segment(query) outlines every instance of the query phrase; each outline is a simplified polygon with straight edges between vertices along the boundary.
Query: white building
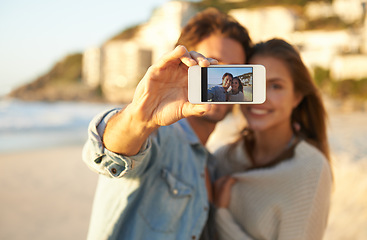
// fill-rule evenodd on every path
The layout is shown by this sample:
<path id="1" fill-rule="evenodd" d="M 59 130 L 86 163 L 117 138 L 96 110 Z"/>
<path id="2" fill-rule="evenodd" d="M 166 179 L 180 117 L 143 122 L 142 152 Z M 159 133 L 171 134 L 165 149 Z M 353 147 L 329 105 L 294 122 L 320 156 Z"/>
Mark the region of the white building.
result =
<path id="1" fill-rule="evenodd" d="M 251 36 L 254 42 L 264 41 L 273 38 L 280 38 L 285 40 L 298 47 L 302 58 L 310 69 L 317 67 L 321 67 L 326 69 L 330 69 L 332 77 L 336 77 L 339 80 L 367 77 L 367 67 L 361 68 L 357 71 L 352 68 L 353 64 L 340 64 L 345 61 L 355 62 L 355 66 L 363 65 L 367 48 L 367 17 L 363 26 L 352 29 L 330 30 L 331 31 L 322 30 L 301 30 L 301 16 L 299 16 L 289 9 L 284 7 L 267 7 L 265 8 L 243 9 L 238 9 L 228 12 L 248 29 Z M 315 19 L 321 17 L 321 12 L 325 11 L 327 16 L 333 16 L 335 12 L 334 8 L 338 8 L 345 3 L 341 0 L 336 0 L 334 5 L 323 3 L 314 3 L 314 5 L 309 5 L 305 12 L 309 14 L 308 18 Z M 353 4 L 348 8 L 347 6 L 345 11 L 354 16 L 354 20 L 366 15 L 361 15 L 363 7 L 360 0 L 353 0 Z M 321 7 L 313 16 L 310 12 L 321 6 Z M 357 14 L 349 13 L 358 6 Z"/>
<path id="2" fill-rule="evenodd" d="M 247 28 L 253 41 L 255 42 L 264 41 L 276 37 L 288 40 L 297 27 L 297 16 L 290 9 L 282 7 L 263 7 L 265 8 L 243 9 L 239 9 L 231 10 L 228 14 L 232 16 L 244 26 Z"/>
<path id="3" fill-rule="evenodd" d="M 92 66 L 100 65 L 100 72 L 99 77 L 92 72 L 91 67 L 87 68 L 86 72 L 83 76 L 86 82 L 95 82 L 97 77 L 102 86 L 102 90 L 109 101 L 116 102 L 124 102 L 128 101 L 132 98 L 134 90 L 137 84 L 143 76 L 149 66 L 165 53 L 173 49 L 176 42 L 180 34 L 181 29 L 196 12 L 188 2 L 174 1 L 170 1 L 154 11 L 150 20 L 146 23 L 140 25 L 136 30 L 132 38 L 121 40 L 112 40 L 105 43 L 102 47 L 100 59 L 90 57 L 91 50 L 85 51 L 84 58 L 86 61 L 85 65 Z"/>
<path id="4" fill-rule="evenodd" d="M 328 69 L 334 57 L 344 52 L 348 52 L 353 42 L 350 36 L 347 31 L 343 30 L 331 31 L 317 30 L 312 31 L 302 31 L 293 33 L 291 39 L 291 43 L 299 47 L 303 59 L 308 66 L 312 68 L 317 66 L 322 67 Z"/>
<path id="5" fill-rule="evenodd" d="M 330 67 L 330 74 L 332 78 L 332 79 L 340 81 L 340 80 L 353 79 L 358 79 L 367 78 L 367 55 L 355 54 L 352 55 L 338 56 L 334 58 L 332 63 Z"/>
<path id="6" fill-rule="evenodd" d="M 165 53 L 173 49 L 182 28 L 197 11 L 190 2 L 170 1 L 154 11 L 150 20 L 146 23 L 140 25 L 133 36 L 127 39 L 108 41 L 100 50 L 96 49 L 87 50 L 84 55 L 83 72 L 83 78 L 92 86 L 96 86 L 98 81 L 109 101 L 117 102 L 130 100 L 137 84 L 144 74 L 149 66 Z M 367 18 L 362 4 L 364 0 L 349 0 L 354 3 L 350 7 L 345 7 L 345 12 L 349 13 L 359 6 L 352 18 L 366 17 L 356 28 L 329 31 L 319 30 L 306 31 L 302 29 L 303 17 L 298 15 L 291 9 L 284 7 L 267 7 L 247 9 L 232 9 L 229 13 L 248 29 L 251 37 L 254 42 L 264 41 L 275 37 L 284 39 L 299 48 L 301 55 L 305 62 L 310 68 L 319 67 L 330 69 L 332 76 L 339 80 L 367 76 L 363 71 L 354 72 L 353 67 L 359 64 L 344 64 L 345 59 L 351 62 L 360 61 L 364 63 L 364 57 L 358 57 L 361 52 L 367 54 Z M 323 10 L 329 15 L 335 14 L 345 14 L 338 10 L 347 1 L 341 0 L 334 0 L 333 5 L 319 3 L 322 8 L 313 15 L 308 12 L 308 18 L 319 18 Z M 317 9 L 318 4 L 308 9 Z"/>
<path id="7" fill-rule="evenodd" d="M 84 82 L 88 87 L 93 88 L 97 88 L 100 84 L 101 80 L 100 65 L 100 57 L 101 49 L 96 47 L 92 48 L 90 48 L 85 51 L 83 55 L 82 66 L 82 78 Z"/>
<path id="8" fill-rule="evenodd" d="M 360 20 L 363 19 L 365 12 L 364 13 L 366 7 L 365 5 L 367 1 L 365 0 L 333 0 L 333 1 L 332 5 L 335 13 L 344 21 L 348 23 L 352 23 Z"/>
<path id="9" fill-rule="evenodd" d="M 336 16 L 335 12 L 332 5 L 330 3 L 319 1 L 321 2 L 317 2 L 311 1 L 313 2 L 308 2 L 305 7 L 304 13 L 306 18 L 310 20 L 315 20 L 323 18 L 333 17 Z"/>

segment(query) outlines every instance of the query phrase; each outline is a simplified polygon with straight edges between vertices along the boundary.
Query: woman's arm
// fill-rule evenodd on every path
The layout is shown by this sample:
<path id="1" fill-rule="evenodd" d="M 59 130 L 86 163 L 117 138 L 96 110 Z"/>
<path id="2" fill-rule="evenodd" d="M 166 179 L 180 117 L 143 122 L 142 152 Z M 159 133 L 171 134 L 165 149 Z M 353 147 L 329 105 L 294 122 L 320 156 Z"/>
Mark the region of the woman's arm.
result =
<path id="1" fill-rule="evenodd" d="M 332 179 L 330 167 L 326 160 L 324 160 L 323 164 L 309 169 L 304 169 L 304 176 L 299 176 L 299 182 L 297 188 L 297 193 L 292 193 L 294 197 L 291 203 L 289 202 L 287 211 L 285 212 L 280 225 L 279 234 L 279 239 L 294 239 L 294 238 L 307 240 L 310 239 L 322 239 L 327 226 L 330 203 L 332 184 Z M 317 165 L 315 164 L 311 162 L 311 164 Z"/>
<path id="2" fill-rule="evenodd" d="M 252 238 L 247 235 L 238 224 L 233 217 L 228 209 L 231 197 L 231 192 L 232 186 L 236 183 L 236 179 L 230 176 L 224 176 L 216 181 L 214 184 L 214 203 L 216 207 L 215 220 L 215 224 L 217 231 L 218 236 L 218 240 L 252 240 Z"/>

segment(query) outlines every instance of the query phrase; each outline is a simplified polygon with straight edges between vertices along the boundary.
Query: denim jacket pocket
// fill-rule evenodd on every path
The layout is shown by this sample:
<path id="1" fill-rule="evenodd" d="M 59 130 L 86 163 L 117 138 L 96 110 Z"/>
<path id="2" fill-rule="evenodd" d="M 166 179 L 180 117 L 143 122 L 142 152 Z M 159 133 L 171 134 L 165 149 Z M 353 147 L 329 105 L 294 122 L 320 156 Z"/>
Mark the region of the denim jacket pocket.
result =
<path id="1" fill-rule="evenodd" d="M 149 196 L 139 209 L 139 213 L 152 230 L 159 232 L 165 232 L 167 233 L 176 231 L 179 226 L 179 220 L 182 216 L 186 208 L 192 194 L 192 188 L 179 180 L 167 169 L 162 169 L 161 172 L 160 177 L 156 180 L 145 194 Z"/>

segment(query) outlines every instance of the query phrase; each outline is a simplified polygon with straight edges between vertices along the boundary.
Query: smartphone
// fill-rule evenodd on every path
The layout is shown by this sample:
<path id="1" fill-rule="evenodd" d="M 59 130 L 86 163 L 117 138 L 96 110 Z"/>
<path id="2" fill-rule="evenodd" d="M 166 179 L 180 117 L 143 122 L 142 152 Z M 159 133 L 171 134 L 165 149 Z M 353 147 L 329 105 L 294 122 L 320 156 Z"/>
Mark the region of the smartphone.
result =
<path id="1" fill-rule="evenodd" d="M 191 103 L 196 104 L 260 104 L 264 102 L 266 98 L 266 71 L 264 65 L 212 65 L 208 67 L 200 67 L 198 64 L 189 68 L 188 73 L 188 98 Z"/>

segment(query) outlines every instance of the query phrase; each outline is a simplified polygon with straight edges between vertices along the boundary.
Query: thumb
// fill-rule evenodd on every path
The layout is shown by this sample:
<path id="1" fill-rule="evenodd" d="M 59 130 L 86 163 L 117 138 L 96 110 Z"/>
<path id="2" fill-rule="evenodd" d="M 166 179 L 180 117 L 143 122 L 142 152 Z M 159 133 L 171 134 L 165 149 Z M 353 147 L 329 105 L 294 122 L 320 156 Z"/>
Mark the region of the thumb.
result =
<path id="1" fill-rule="evenodd" d="M 183 117 L 197 116 L 201 116 L 207 112 L 211 109 L 211 105 L 209 104 L 193 104 L 188 102 L 184 104 L 183 107 L 182 111 Z"/>

